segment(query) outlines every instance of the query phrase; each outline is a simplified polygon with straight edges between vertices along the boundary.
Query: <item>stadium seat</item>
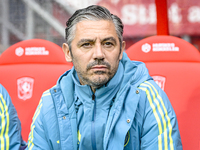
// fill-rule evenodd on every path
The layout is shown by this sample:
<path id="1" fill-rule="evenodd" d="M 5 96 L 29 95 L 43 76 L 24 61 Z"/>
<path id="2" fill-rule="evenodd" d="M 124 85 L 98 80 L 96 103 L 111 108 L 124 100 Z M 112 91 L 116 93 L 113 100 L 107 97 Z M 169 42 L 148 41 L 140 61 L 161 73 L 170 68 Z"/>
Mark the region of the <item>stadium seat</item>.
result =
<path id="1" fill-rule="evenodd" d="M 127 55 L 129 56 L 131 60 L 143 61 L 146 65 L 148 69 L 150 74 L 162 89 L 166 92 L 175 111 L 177 116 L 181 137 L 184 150 L 195 150 L 200 149 L 200 85 L 200 55 L 198 51 L 194 46 L 187 42 L 179 38 L 171 36 L 153 36 L 144 39 L 136 43 L 130 47 L 126 51 Z"/>
<path id="2" fill-rule="evenodd" d="M 26 40 L 13 45 L 3 52 L 0 58 L 0 83 L 6 88 L 10 95 L 13 103 L 17 111 L 20 121 L 21 119 L 22 131 L 22 136 L 25 141 L 27 141 L 30 130 L 30 126 L 32 121 L 32 118 L 40 99 L 43 92 L 48 89 L 55 85 L 60 75 L 72 67 L 72 64 L 66 62 L 62 49 L 57 45 L 49 41 L 44 40 L 40 39 L 34 39 L 30 40 Z"/>

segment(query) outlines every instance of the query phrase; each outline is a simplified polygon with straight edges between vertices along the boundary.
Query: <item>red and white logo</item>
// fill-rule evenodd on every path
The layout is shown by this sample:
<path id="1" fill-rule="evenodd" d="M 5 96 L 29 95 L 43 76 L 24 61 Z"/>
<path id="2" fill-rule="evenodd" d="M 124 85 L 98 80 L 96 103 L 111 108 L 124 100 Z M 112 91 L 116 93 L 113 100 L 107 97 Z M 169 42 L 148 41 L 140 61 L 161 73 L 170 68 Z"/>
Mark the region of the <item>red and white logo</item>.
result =
<path id="1" fill-rule="evenodd" d="M 45 49 L 47 48 L 43 47 L 26 47 L 25 50 L 25 55 L 49 55 L 49 51 Z"/>
<path id="2" fill-rule="evenodd" d="M 20 99 L 24 100 L 24 101 L 31 98 L 32 97 L 33 89 L 34 79 L 29 77 L 21 77 L 23 78 L 19 78 L 17 81 L 18 97 Z"/>
<path id="3" fill-rule="evenodd" d="M 178 52 L 179 51 L 179 47 L 176 46 L 175 43 L 153 43 L 152 46 L 153 48 L 151 49 L 155 52 Z"/>
<path id="4" fill-rule="evenodd" d="M 21 47 L 19 47 L 15 49 L 15 54 L 18 56 L 22 56 L 23 54 L 28 55 L 49 55 L 49 51 L 45 49 L 47 48 L 43 47 L 25 47 L 25 49 Z"/>
<path id="5" fill-rule="evenodd" d="M 151 48 L 153 52 L 177 52 L 179 51 L 179 47 L 174 44 L 176 43 L 152 43 L 152 45 L 151 45 L 147 43 L 146 43 L 141 46 L 141 50 L 145 53 L 147 53 L 151 51 Z"/>
<path id="6" fill-rule="evenodd" d="M 24 53 L 24 49 L 21 47 L 19 47 L 15 49 L 15 54 L 18 56 L 22 56 Z"/>
<path id="7" fill-rule="evenodd" d="M 147 43 L 143 44 L 141 48 L 143 52 L 148 53 L 151 49 L 151 45 Z"/>
<path id="8" fill-rule="evenodd" d="M 162 76 L 152 76 L 154 80 L 162 90 L 164 90 L 166 78 Z"/>

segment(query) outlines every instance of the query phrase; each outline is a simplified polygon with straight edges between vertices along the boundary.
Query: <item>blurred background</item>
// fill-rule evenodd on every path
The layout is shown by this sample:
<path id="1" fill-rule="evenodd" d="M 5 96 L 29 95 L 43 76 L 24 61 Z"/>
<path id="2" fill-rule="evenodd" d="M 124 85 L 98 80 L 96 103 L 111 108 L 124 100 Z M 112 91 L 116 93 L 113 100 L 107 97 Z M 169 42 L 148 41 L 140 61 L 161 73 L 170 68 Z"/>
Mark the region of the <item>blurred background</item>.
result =
<path id="1" fill-rule="evenodd" d="M 127 42 L 126 49 L 137 41 L 149 36 L 156 35 L 156 8 L 154 0 L 85 0 L 0 0 L 0 54 L 10 46 L 20 41 L 34 38 L 45 39 L 55 43 L 60 46 L 65 42 L 64 32 L 65 28 L 65 24 L 69 17 L 78 9 L 94 4 L 104 6 L 110 10 L 114 14 L 118 15 L 122 20 L 125 26 L 124 29 L 124 40 Z M 171 35 L 179 37 L 191 43 L 200 51 L 200 0 L 168 0 L 169 33 Z"/>

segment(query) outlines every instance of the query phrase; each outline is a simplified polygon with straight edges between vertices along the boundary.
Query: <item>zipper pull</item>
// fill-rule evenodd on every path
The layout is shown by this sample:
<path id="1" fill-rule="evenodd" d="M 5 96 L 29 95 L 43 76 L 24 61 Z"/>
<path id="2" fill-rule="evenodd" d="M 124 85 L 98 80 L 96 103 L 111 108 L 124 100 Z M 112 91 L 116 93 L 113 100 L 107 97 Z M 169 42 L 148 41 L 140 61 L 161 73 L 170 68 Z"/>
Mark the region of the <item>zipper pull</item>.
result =
<path id="1" fill-rule="evenodd" d="M 95 94 L 92 95 L 92 100 L 96 101 L 95 100 Z"/>

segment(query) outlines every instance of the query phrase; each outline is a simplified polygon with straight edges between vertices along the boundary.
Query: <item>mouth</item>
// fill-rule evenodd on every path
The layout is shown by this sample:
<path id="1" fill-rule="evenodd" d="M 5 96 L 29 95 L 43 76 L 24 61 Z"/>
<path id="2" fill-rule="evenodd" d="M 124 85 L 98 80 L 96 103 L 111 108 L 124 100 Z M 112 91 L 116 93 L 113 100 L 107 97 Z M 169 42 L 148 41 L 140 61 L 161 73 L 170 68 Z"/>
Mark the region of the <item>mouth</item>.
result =
<path id="1" fill-rule="evenodd" d="M 96 65 L 92 67 L 91 70 L 100 71 L 106 71 L 104 70 L 108 69 L 108 67 L 104 65 Z"/>
<path id="2" fill-rule="evenodd" d="M 99 72 L 97 71 L 101 72 L 104 71 L 102 72 L 106 72 L 106 70 L 110 70 L 111 69 L 111 65 L 109 63 L 102 60 L 96 60 L 93 62 L 88 64 L 86 69 L 88 70 L 86 71 L 92 70 L 96 72 L 96 71 Z"/>

